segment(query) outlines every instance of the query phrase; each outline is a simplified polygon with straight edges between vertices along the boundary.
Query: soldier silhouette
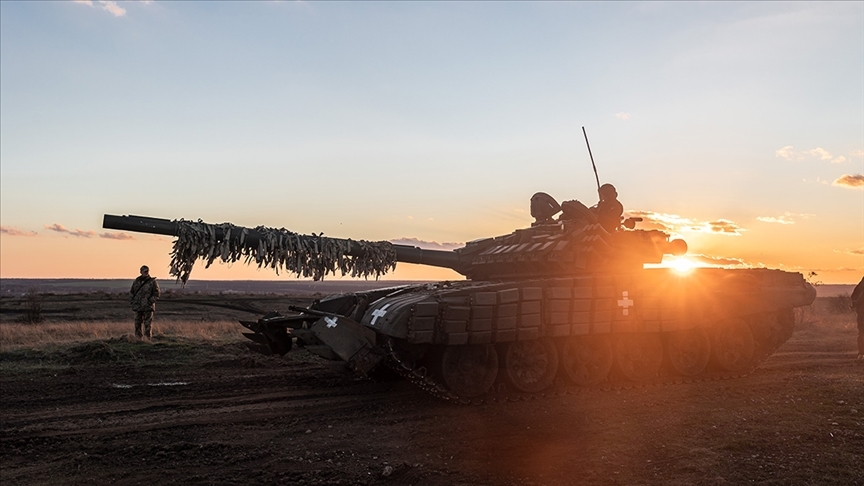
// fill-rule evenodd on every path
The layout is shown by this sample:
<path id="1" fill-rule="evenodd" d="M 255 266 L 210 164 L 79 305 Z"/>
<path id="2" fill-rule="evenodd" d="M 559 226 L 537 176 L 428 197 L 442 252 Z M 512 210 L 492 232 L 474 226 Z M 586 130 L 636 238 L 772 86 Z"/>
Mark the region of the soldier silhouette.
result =
<path id="1" fill-rule="evenodd" d="M 613 184 L 605 183 L 598 190 L 600 200 L 594 208 L 598 221 L 605 230 L 611 233 L 618 230 L 622 223 L 623 205 L 617 200 L 618 194 Z"/>
<path id="2" fill-rule="evenodd" d="M 149 276 L 149 268 L 145 265 L 140 268 L 140 275 L 133 283 L 130 292 L 130 303 L 135 314 L 135 334 L 138 339 L 142 338 L 151 339 L 152 335 L 151 327 L 153 315 L 155 311 L 155 304 L 160 295 L 160 290 L 155 278 Z"/>

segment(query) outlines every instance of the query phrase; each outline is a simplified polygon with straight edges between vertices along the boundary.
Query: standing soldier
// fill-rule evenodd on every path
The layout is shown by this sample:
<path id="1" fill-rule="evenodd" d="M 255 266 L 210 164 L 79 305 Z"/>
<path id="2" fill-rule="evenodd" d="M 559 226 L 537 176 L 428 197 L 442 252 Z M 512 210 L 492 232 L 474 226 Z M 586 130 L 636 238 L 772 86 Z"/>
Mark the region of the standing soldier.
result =
<path id="1" fill-rule="evenodd" d="M 136 314 L 135 319 L 135 334 L 137 338 L 145 338 L 149 340 L 152 336 L 151 329 L 152 320 L 155 309 L 155 304 L 160 295 L 160 289 L 155 279 L 149 275 L 149 267 L 145 266 L 140 267 L 140 276 L 133 282 L 130 293 L 131 295 L 130 302 L 133 310 Z"/>
<path id="2" fill-rule="evenodd" d="M 852 302 L 852 308 L 857 312 L 857 321 L 858 335 L 857 339 L 858 351 L 857 360 L 864 360 L 864 276 L 861 280 L 856 286 L 853 291 L 851 296 Z"/>

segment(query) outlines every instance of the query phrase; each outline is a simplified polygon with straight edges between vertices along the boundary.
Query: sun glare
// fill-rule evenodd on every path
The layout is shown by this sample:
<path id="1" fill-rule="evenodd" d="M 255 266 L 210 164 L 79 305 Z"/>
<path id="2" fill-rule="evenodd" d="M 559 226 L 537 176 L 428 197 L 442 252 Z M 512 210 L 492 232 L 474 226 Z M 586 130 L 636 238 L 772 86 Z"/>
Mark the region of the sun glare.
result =
<path id="1" fill-rule="evenodd" d="M 697 266 L 695 262 L 687 258 L 680 257 L 672 259 L 666 263 L 668 267 L 673 269 L 677 272 L 682 274 L 687 273 L 694 269 Z"/>

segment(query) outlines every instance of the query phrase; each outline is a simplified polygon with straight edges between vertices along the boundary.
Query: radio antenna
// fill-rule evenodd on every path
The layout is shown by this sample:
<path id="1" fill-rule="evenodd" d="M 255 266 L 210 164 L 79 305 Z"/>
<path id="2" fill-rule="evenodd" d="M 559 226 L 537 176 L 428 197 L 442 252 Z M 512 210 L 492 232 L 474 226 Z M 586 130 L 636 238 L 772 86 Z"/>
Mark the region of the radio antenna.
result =
<path id="1" fill-rule="evenodd" d="M 582 129 L 586 144 L 592 164 L 593 169 L 595 174 L 595 178 L 597 183 L 598 191 L 599 193 L 600 185 L 599 178 L 596 167 L 590 147 L 588 140 L 587 133 L 583 125 Z"/>

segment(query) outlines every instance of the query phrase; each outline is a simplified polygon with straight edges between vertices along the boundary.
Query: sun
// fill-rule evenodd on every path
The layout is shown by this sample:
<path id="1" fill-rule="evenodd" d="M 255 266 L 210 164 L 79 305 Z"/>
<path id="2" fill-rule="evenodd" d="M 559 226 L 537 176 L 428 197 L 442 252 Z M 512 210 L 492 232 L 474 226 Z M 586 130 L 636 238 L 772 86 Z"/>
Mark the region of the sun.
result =
<path id="1" fill-rule="evenodd" d="M 690 272 L 698 265 L 693 261 L 685 257 L 678 257 L 666 262 L 666 265 L 674 270 L 679 273 L 685 274 Z"/>

